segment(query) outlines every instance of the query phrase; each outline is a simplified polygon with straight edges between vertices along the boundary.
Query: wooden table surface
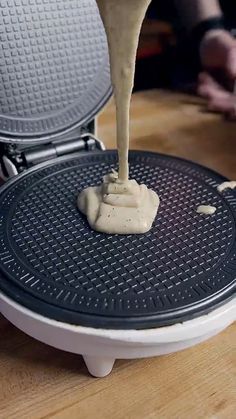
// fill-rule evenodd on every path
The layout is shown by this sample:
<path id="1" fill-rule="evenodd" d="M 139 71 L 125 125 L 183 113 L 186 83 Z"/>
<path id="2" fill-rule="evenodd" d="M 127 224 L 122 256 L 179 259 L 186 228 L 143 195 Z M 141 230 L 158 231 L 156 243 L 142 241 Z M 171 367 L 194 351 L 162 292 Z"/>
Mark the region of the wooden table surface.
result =
<path id="1" fill-rule="evenodd" d="M 143 360 L 117 361 L 111 375 L 103 379 L 95 379 L 89 376 L 81 357 L 54 349 L 34 340 L 18 330 L 2 317 L 0 319 L 0 419 L 15 419 L 58 418 L 81 419 L 86 418 L 103 419 L 107 418 L 118 419 L 199 419 L 235 419 L 236 401 L 235 357 L 233 358 L 236 340 L 236 326 L 232 326 L 216 337 L 193 348 L 171 355 Z M 223 121 L 221 117 L 205 113 L 195 98 L 158 91 L 138 94 L 133 96 L 132 117 L 131 148 L 153 150 L 192 159 L 218 171 L 232 179 L 236 179 L 236 124 Z M 100 134 L 108 148 L 115 147 L 114 132 L 114 108 L 111 102 L 100 117 Z"/>

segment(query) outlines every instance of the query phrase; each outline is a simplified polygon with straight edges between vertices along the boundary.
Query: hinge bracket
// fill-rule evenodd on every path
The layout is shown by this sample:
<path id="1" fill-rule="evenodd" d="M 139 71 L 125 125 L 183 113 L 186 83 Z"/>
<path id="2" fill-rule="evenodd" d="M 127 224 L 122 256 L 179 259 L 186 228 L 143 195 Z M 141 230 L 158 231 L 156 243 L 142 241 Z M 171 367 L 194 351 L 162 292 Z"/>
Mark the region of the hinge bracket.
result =
<path id="1" fill-rule="evenodd" d="M 58 142 L 54 142 L 47 144 L 43 144 L 39 146 L 32 146 L 28 148 L 24 148 L 20 153 L 15 150 L 8 153 L 6 148 L 5 150 L 5 156 L 3 155 L 1 159 L 0 164 L 2 171 L 5 175 L 5 178 L 14 176 L 23 170 L 43 162 L 49 161 L 51 159 L 83 151 L 105 150 L 105 147 L 102 141 L 101 141 L 92 134 L 88 133 L 84 133 L 78 138 Z"/>

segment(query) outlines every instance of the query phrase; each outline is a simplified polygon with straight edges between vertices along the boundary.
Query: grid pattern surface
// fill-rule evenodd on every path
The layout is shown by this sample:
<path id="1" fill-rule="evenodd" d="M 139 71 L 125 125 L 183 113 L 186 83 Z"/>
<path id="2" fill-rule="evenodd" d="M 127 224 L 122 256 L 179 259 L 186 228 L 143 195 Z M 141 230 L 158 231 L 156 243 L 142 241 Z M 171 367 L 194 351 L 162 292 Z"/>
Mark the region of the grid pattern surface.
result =
<path id="1" fill-rule="evenodd" d="M 9 0 L 0 2 L 0 132 L 12 135 L 27 135 L 31 136 L 46 134 L 63 129 L 90 117 L 96 107 L 103 101 L 109 90 L 110 84 L 107 47 L 105 33 L 100 19 L 95 0 Z"/>
<path id="2" fill-rule="evenodd" d="M 221 182 L 221 177 L 192 164 L 180 160 L 147 153 L 131 153 L 130 164 L 131 176 L 145 183 L 159 194 L 161 203 L 158 215 L 150 232 L 144 235 L 106 235 L 91 231 L 86 220 L 76 208 L 76 198 L 79 191 L 89 185 L 99 183 L 103 175 L 116 165 L 116 154 L 111 151 L 99 154 L 80 156 L 77 160 L 67 159 L 55 164 L 24 175 L 3 193 L 0 199 L 1 214 L 0 225 L 0 235 L 2 252 L 0 256 L 2 270 L 11 281 L 34 297 L 67 310 L 71 310 L 80 318 L 79 313 L 110 317 L 155 316 L 163 315 L 168 317 L 168 313 L 180 312 L 192 307 L 196 309 L 202 302 L 209 300 L 210 305 L 223 291 L 234 283 L 236 262 L 235 251 L 235 220 L 236 194 L 232 191 L 226 191 L 223 196 L 216 191 L 216 185 Z M 196 209 L 201 203 L 216 206 L 217 210 L 214 215 L 208 216 L 197 214 Z"/>

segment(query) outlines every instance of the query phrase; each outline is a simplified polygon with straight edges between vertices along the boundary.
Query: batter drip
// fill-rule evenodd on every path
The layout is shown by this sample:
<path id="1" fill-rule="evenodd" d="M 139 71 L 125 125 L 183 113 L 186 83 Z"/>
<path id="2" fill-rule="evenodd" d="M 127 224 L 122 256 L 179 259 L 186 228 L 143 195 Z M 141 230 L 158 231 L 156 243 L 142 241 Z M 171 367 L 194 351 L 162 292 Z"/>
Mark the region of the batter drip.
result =
<path id="1" fill-rule="evenodd" d="M 220 193 L 227 189 L 232 189 L 236 188 L 236 181 L 228 181 L 224 182 L 222 184 L 218 185 L 217 189 Z"/>
<path id="2" fill-rule="evenodd" d="M 199 205 L 197 209 L 197 213 L 202 214 L 209 215 L 213 215 L 216 211 L 216 207 L 208 205 Z"/>
<path id="3" fill-rule="evenodd" d="M 159 206 L 159 199 L 156 193 L 144 185 L 140 185 L 134 180 L 129 180 L 128 152 L 129 148 L 129 117 L 130 103 L 134 79 L 136 54 L 141 26 L 148 6 L 151 0 L 97 0 L 97 2 L 107 35 L 109 50 L 112 82 L 116 107 L 117 133 L 117 143 L 119 163 L 119 172 L 105 176 L 103 185 L 88 188 L 81 192 L 78 198 L 78 207 L 86 216 L 91 227 L 99 232 L 125 234 L 137 234 L 147 232 L 151 227 Z"/>

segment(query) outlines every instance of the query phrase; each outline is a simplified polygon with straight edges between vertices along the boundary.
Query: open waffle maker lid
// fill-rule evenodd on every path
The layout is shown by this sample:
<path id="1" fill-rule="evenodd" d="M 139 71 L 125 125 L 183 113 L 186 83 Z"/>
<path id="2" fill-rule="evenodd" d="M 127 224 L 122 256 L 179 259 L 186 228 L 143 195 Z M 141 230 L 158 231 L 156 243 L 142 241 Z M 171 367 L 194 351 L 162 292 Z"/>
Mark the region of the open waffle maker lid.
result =
<path id="1" fill-rule="evenodd" d="M 76 200 L 79 191 L 88 186 L 100 184 L 101 178 L 113 168 L 117 169 L 117 156 L 115 151 L 83 153 L 55 159 L 37 166 L 17 176 L 5 184 L 0 191 L 0 290 L 23 306 L 43 315 L 63 322 L 93 327 L 126 329 L 154 327 L 173 324 L 206 314 L 233 297 L 235 290 L 236 268 L 236 191 L 227 190 L 222 193 L 217 192 L 217 185 L 226 180 L 221 176 L 191 162 L 147 152 L 130 152 L 130 175 L 159 193 L 161 202 L 159 212 L 149 233 L 141 235 L 105 235 L 91 230 L 86 219 L 77 209 Z M 196 207 L 201 204 L 213 205 L 218 209 L 214 215 L 197 214 Z"/>
<path id="2" fill-rule="evenodd" d="M 95 0 L 52 0 L 48 1 L 42 0 L 9 0 L 0 2 L 0 142 L 30 143 L 48 141 L 90 122 L 107 101 L 111 93 L 108 52 L 105 33 Z"/>

